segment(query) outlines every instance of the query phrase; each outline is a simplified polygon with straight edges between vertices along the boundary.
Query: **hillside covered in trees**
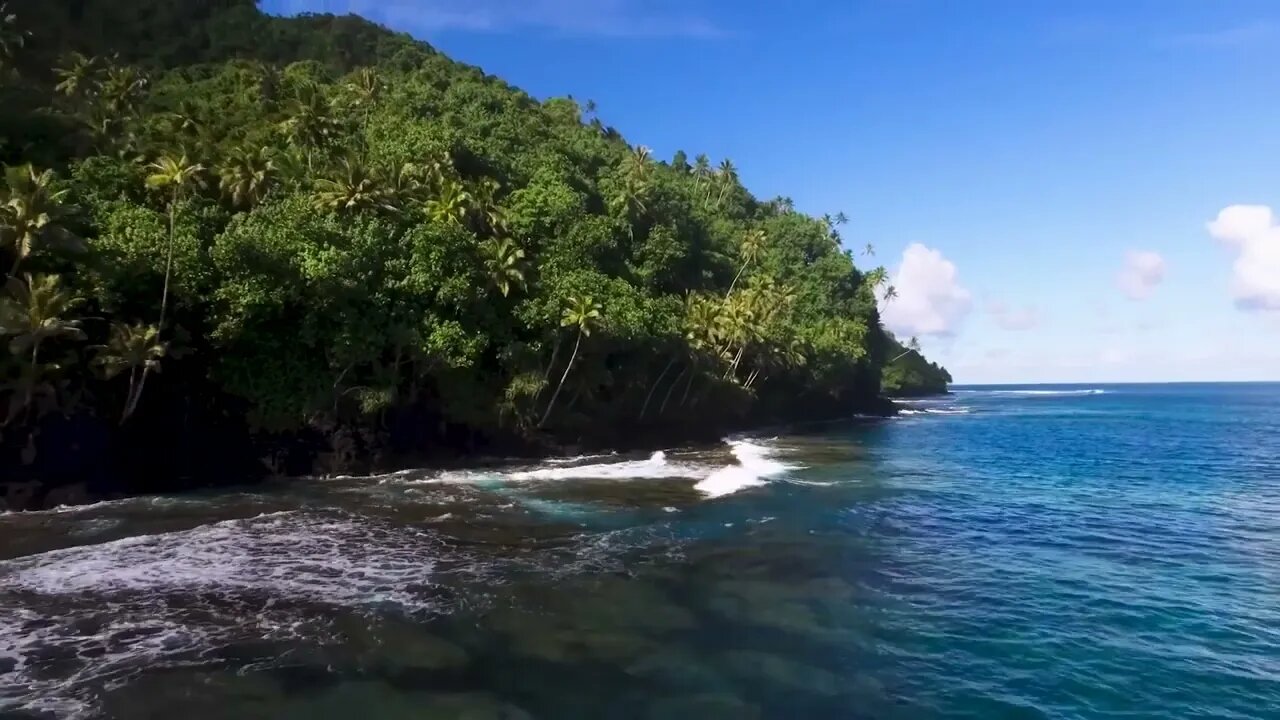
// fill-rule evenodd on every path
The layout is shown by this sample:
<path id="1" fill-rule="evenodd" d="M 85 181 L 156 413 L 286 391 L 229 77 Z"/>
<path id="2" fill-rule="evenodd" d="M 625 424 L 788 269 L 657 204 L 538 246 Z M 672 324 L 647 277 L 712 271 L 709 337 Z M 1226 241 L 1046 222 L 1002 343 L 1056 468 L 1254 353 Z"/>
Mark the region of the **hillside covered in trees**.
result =
<path id="1" fill-rule="evenodd" d="M 842 215 L 809 218 L 784 198 L 758 200 L 741 185 L 733 161 L 693 153 L 658 159 L 601 121 L 590 104 L 562 98 L 543 102 L 425 45 L 354 17 L 269 18 L 249 0 L 10 0 L 0 14 L 0 164 L 0 266 L 6 285 L 0 304 L 0 463 L 9 482 L 32 480 L 32 496 L 72 482 L 145 491 L 249 477 L 264 470 L 299 473 L 362 469 L 404 458 L 701 439 L 754 423 L 833 417 L 885 407 L 880 394 L 945 390 L 948 375 L 896 341 L 880 327 L 876 297 L 892 296 L 883 268 L 859 268 L 841 243 Z"/>

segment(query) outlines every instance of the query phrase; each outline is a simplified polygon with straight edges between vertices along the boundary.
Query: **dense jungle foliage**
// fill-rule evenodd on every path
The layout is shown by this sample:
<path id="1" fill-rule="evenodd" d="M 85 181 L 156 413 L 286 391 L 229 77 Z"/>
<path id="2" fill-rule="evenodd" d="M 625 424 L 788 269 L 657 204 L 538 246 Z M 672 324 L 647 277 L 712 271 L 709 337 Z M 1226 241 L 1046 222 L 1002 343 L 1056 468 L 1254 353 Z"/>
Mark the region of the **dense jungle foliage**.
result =
<path id="1" fill-rule="evenodd" d="M 266 455 L 278 470 L 307 471 L 317 453 L 339 464 L 380 455 L 690 438 L 754 422 L 825 417 L 876 407 L 880 394 L 945 390 L 948 376 L 880 328 L 876 296 L 892 295 L 883 268 L 860 270 L 841 243 L 842 214 L 817 219 L 797 212 L 788 199 L 758 200 L 741 185 L 733 161 L 680 152 L 665 161 L 626 141 L 597 117 L 592 104 L 557 98 L 543 102 L 411 39 L 354 17 L 269 18 L 249 0 L 10 0 L 0 14 L 0 157 L 7 181 L 0 191 L 0 271 L 6 274 L 0 321 L 5 347 L 0 405 L 5 467 L 26 466 L 33 477 L 71 479 L 95 463 L 146 477 L 191 478 L 245 470 L 228 465 Z"/>

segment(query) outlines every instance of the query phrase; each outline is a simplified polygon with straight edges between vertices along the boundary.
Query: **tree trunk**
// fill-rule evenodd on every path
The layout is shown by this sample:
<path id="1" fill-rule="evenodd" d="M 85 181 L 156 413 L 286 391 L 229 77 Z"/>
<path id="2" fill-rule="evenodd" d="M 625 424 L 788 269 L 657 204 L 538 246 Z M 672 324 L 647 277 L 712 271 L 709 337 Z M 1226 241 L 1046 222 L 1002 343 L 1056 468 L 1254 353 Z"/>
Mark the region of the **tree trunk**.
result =
<path id="1" fill-rule="evenodd" d="M 643 420 L 653 396 L 661 382 L 675 363 L 674 357 L 668 363 L 653 384 L 645 400 L 637 420 L 638 422 Z"/>
<path id="2" fill-rule="evenodd" d="M 663 415 L 675 389 L 679 384 L 680 380 L 684 378 L 685 374 L 689 373 L 695 369 L 696 365 L 690 365 L 685 367 L 682 371 L 671 384 L 667 392 L 665 393 L 664 398 L 659 410 L 659 418 Z"/>
<path id="3" fill-rule="evenodd" d="M 538 389 L 537 393 L 533 396 L 533 400 L 535 407 L 546 387 L 562 346 L 563 337 L 558 332 L 551 357 L 542 374 L 542 384 Z"/>
<path id="4" fill-rule="evenodd" d="M 135 392 L 128 406 L 122 419 L 122 424 L 135 412 L 146 383 L 150 370 L 150 366 L 145 366 L 143 370 Z"/>
<path id="5" fill-rule="evenodd" d="M 579 350 L 582 337 L 582 333 L 580 329 L 578 334 L 571 357 L 569 361 L 541 419 L 538 424 L 539 428 L 543 427 L 549 418 L 557 400 L 562 390 L 567 377 L 575 362 Z"/>
<path id="6" fill-rule="evenodd" d="M 28 418 L 30 418 L 31 408 L 37 379 L 38 357 L 39 342 L 35 341 L 32 348 L 30 365 L 31 371 L 30 376 L 28 379 L 26 390 L 25 408 Z"/>
<path id="7" fill-rule="evenodd" d="M 741 276 L 747 267 L 748 263 L 744 263 L 736 275 L 731 284 L 731 286 L 728 290 L 725 297 L 726 301 L 731 296 Z"/>
<path id="8" fill-rule="evenodd" d="M 133 410 L 135 403 L 135 394 L 137 390 L 138 376 L 138 369 L 136 366 L 130 369 L 130 376 L 128 390 L 126 397 L 126 402 L 121 416 L 120 423 L 124 424 L 130 416 Z"/>
<path id="9" fill-rule="evenodd" d="M 174 196 L 171 200 L 169 218 L 169 239 L 165 277 L 162 294 L 162 302 L 158 327 L 158 333 L 163 333 L 167 310 L 174 252 L 177 193 L 175 189 Z"/>
<path id="10" fill-rule="evenodd" d="M 696 371 L 690 373 L 689 379 L 684 390 L 680 404 L 681 408 L 685 405 L 689 397 L 693 383 L 696 378 Z"/>

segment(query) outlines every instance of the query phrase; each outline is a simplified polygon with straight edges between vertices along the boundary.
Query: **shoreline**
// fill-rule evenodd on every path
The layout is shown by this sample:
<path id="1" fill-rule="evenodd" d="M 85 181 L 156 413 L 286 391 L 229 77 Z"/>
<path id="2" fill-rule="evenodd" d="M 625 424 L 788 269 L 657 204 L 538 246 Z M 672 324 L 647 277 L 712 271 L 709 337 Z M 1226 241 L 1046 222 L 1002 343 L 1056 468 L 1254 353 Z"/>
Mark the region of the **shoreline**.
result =
<path id="1" fill-rule="evenodd" d="M 771 434 L 811 434 L 836 424 L 882 421 L 897 416 L 898 410 L 893 404 L 894 397 L 881 396 L 875 406 L 819 419 L 725 423 L 700 433 L 657 432 L 633 437 L 636 442 L 608 445 L 590 442 L 557 442 L 548 438 L 524 446 L 508 445 L 500 452 L 452 452 L 433 455 L 425 453 L 359 458 L 345 466 L 324 466 L 325 453 L 316 453 L 314 471 L 299 473 L 273 473 L 263 457 L 261 472 L 225 482 L 184 484 L 174 478 L 167 478 L 170 489 L 128 491 L 120 487 L 93 489 L 93 478 L 79 478 L 60 483 L 35 479 L 0 482 L 0 512 L 36 512 L 79 507 L 139 497 L 176 497 L 203 491 L 217 491 L 257 486 L 265 482 L 301 482 L 342 477 L 375 477 L 416 470 L 441 471 L 482 468 L 509 468 L 523 464 L 592 455 L 636 455 L 678 448 L 710 450 L 722 446 L 736 436 L 750 437 Z"/>

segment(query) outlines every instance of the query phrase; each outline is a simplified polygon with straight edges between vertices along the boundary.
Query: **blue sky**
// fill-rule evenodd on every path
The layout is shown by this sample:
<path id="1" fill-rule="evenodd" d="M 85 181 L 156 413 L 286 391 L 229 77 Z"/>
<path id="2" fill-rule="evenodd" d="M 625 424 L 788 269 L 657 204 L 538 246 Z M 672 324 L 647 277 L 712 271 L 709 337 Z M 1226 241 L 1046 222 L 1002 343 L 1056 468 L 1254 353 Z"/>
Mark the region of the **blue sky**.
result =
<path id="1" fill-rule="evenodd" d="M 264 0 L 268 12 L 355 12 L 426 40 L 456 59 L 482 67 L 539 97 L 571 95 L 597 101 L 601 118 L 664 158 L 678 149 L 733 159 L 748 187 L 759 196 L 788 195 L 803 212 L 847 212 L 846 243 L 857 249 L 870 242 L 893 275 L 900 297 L 885 309 L 886 323 L 904 335 L 918 334 L 928 355 L 945 363 L 960 382 L 1071 382 L 1280 379 L 1280 230 L 1266 209 L 1280 206 L 1280 5 L 1269 0 L 1077 0 L 1068 4 L 1014 0 L 797 0 Z"/>

